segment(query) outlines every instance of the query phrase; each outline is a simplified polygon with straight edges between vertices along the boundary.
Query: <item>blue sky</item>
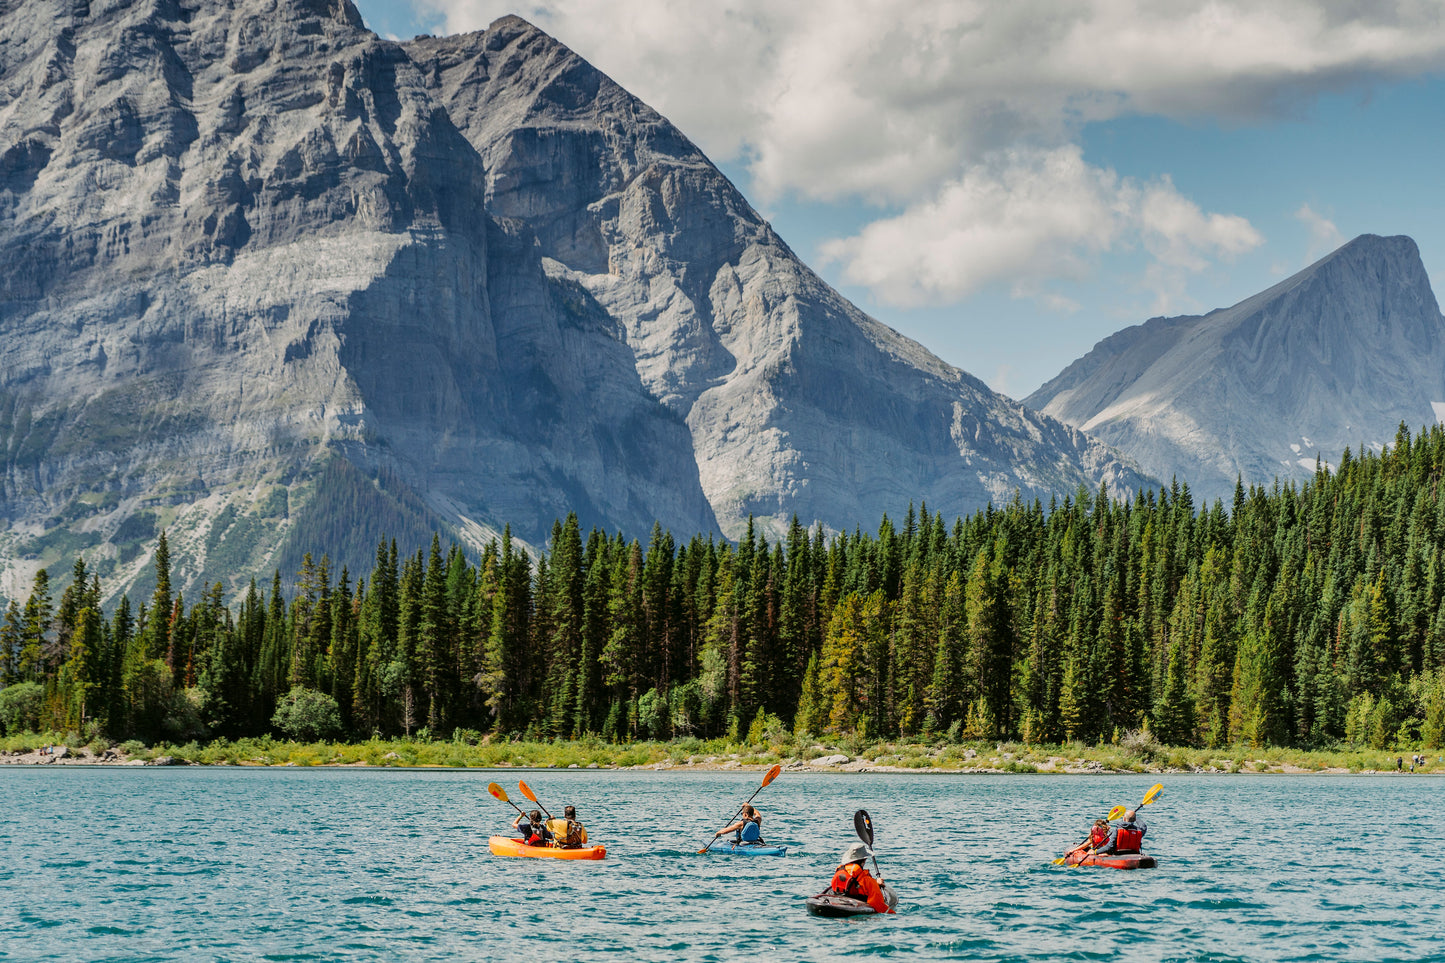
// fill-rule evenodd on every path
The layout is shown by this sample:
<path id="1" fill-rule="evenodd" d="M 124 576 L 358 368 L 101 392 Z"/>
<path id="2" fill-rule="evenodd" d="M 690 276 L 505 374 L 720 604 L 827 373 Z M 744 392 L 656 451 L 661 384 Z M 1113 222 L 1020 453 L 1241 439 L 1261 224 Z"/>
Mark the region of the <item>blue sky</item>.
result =
<path id="1" fill-rule="evenodd" d="M 1022 398 L 1110 333 L 1155 315 L 1198 313 L 1235 303 L 1285 277 L 1360 233 L 1407 234 L 1416 240 L 1432 279 L 1445 278 L 1445 211 L 1438 173 L 1445 150 L 1445 6 L 1435 0 L 1356 5 L 1308 0 L 1276 0 L 1269 5 L 1232 0 L 1020 0 L 1006 5 L 966 0 L 921 5 L 905 0 L 541 0 L 358 0 L 371 28 L 397 38 L 479 29 L 504 13 L 518 13 L 547 30 L 667 116 L 702 147 L 808 263 L 865 310 L 1007 394 Z"/>

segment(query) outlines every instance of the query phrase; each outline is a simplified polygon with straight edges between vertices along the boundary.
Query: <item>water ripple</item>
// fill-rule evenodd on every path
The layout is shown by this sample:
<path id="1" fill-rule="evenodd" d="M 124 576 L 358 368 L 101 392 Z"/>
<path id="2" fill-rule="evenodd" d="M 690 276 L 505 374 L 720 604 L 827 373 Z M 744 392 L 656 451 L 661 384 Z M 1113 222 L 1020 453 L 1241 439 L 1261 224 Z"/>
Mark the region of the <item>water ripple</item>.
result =
<path id="1" fill-rule="evenodd" d="M 507 832 L 511 811 L 489 798 L 487 771 L 77 769 L 0 771 L 0 805 L 10 820 L 0 844 L 0 955 L 21 958 L 158 959 L 493 959 L 500 939 L 513 959 L 794 960 L 889 957 L 1007 960 L 1300 961 L 1433 958 L 1445 936 L 1445 866 L 1437 851 L 1445 829 L 1436 780 L 1383 777 L 1183 777 L 1166 779 L 1166 792 L 1148 814 L 1158 870 L 1130 872 L 1050 865 L 1058 851 L 1082 837 L 1092 817 L 1141 796 L 1151 778 L 784 775 L 760 795 L 768 841 L 790 846 L 786 858 L 694 853 L 757 784 L 752 773 L 545 772 L 527 779 L 552 810 L 572 801 L 610 855 L 601 863 L 497 859 L 487 852 L 486 836 Z M 851 815 L 859 806 L 870 809 L 878 832 L 878 865 L 904 899 L 896 917 L 822 921 L 805 915 L 801 898 L 822 888 L 852 834 Z"/>

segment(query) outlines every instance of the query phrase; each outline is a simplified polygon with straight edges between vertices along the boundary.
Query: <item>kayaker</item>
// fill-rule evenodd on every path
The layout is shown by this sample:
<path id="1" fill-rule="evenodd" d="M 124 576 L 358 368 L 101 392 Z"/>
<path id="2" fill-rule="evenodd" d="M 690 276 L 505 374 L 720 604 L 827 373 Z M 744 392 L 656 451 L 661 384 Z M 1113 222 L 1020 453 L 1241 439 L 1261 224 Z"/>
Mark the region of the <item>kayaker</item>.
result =
<path id="1" fill-rule="evenodd" d="M 1110 836 L 1106 844 L 1098 851 L 1105 854 L 1137 854 L 1141 852 L 1142 841 L 1148 828 L 1144 821 L 1138 818 L 1136 810 L 1127 810 L 1124 815 L 1124 820 Z"/>
<path id="2" fill-rule="evenodd" d="M 744 845 L 760 845 L 764 842 L 761 833 L 761 827 L 762 817 L 759 811 L 750 804 L 745 804 L 741 813 L 742 819 L 720 830 L 714 834 L 714 840 L 731 833 L 735 835 L 736 843 Z"/>
<path id="3" fill-rule="evenodd" d="M 833 877 L 830 891 L 833 895 L 844 896 L 864 901 L 878 913 L 893 913 L 894 909 L 889 905 L 882 888 L 881 880 L 875 880 L 867 870 L 865 862 L 872 854 L 870 848 L 859 840 L 851 844 L 845 852 Z"/>
<path id="4" fill-rule="evenodd" d="M 572 804 L 564 807 L 564 826 L 558 827 L 561 831 L 555 835 L 561 848 L 574 849 L 582 848 L 587 842 L 587 836 L 586 831 L 582 824 L 576 820 L 576 809 Z"/>
<path id="5" fill-rule="evenodd" d="M 1089 837 L 1083 842 L 1065 853 L 1066 857 L 1084 850 L 1098 850 L 1110 841 L 1110 825 L 1105 819 L 1096 819 L 1090 831 Z"/>
<path id="6" fill-rule="evenodd" d="M 553 834 L 547 829 L 540 810 L 534 810 L 526 814 L 519 813 L 512 823 L 513 827 L 518 829 L 522 840 L 527 846 L 541 846 L 549 844 L 553 838 Z"/>

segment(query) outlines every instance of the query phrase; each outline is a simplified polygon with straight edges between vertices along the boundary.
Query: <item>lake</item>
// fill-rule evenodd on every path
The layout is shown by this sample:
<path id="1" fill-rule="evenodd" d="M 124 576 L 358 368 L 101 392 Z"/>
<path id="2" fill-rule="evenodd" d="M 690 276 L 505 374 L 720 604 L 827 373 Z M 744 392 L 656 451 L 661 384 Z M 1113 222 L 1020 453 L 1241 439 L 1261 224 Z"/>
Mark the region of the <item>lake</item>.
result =
<path id="1" fill-rule="evenodd" d="M 1056 867 L 1050 861 L 1115 804 L 1135 804 L 1157 777 L 783 774 L 758 796 L 767 840 L 792 846 L 786 858 L 698 856 L 695 851 L 760 783 L 762 773 L 599 771 L 10 767 L 0 770 L 0 958 L 114 960 L 197 959 L 815 960 L 872 956 L 996 960 L 1445 960 L 1445 780 L 1424 776 L 1163 776 L 1164 792 L 1149 809 L 1146 848 L 1160 868 L 1134 872 Z M 487 853 L 487 836 L 508 833 L 513 810 L 487 794 L 495 779 L 520 803 L 519 775 L 557 815 L 568 801 L 609 856 L 599 863 L 501 859 Z M 853 833 L 852 814 L 868 808 L 876 825 L 878 866 L 902 898 L 898 917 L 811 919 L 801 900 L 822 889 Z"/>

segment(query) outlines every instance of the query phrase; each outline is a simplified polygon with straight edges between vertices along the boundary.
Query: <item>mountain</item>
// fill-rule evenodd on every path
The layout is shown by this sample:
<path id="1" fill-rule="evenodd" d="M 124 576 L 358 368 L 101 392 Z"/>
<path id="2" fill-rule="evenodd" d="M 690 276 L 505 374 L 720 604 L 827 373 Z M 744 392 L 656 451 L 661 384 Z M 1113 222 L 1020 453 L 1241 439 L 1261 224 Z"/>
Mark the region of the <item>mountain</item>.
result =
<path id="1" fill-rule="evenodd" d="M 1270 289 L 1230 307 L 1199 317 L 1156 318 L 1112 335 L 1027 398 L 1024 402 L 1108 441 L 1158 477 L 1185 480 L 1198 497 L 1231 499 L 1238 477 L 1247 485 L 1313 476 L 1317 458 L 1329 466 L 1348 448 L 1379 448 L 1393 443 L 1401 422 L 1411 431 L 1436 420 L 1445 391 L 1445 323 L 1412 238 L 1363 235 Z"/>
<path id="2" fill-rule="evenodd" d="M 489 211 L 525 225 L 537 240 L 551 276 L 572 281 L 619 323 L 647 392 L 687 422 L 703 488 L 725 533 L 740 536 L 751 513 L 780 535 L 793 514 L 845 529 L 921 499 L 950 513 L 970 511 L 1020 492 L 1029 497 L 1072 492 L 1080 483 L 1132 489 L 1149 482 L 1098 442 L 1011 401 L 860 311 L 805 266 L 723 175 L 671 124 L 560 43 L 518 17 L 506 17 L 479 34 L 414 40 L 404 47 L 485 163 Z"/>
<path id="3" fill-rule="evenodd" d="M 845 529 L 920 499 L 953 514 L 1020 493 L 1042 496 L 1104 481 L 1128 489 L 1146 481 L 1099 442 L 1000 396 L 859 311 L 809 271 L 706 158 L 670 124 L 553 39 L 514 17 L 475 35 L 398 44 L 371 35 L 348 0 L 156 0 L 104 5 L 75 0 L 0 0 L 0 343 L 0 596 L 23 594 L 36 567 L 68 565 L 82 551 L 110 590 L 144 591 L 155 532 L 168 531 L 177 585 L 191 591 L 220 580 L 230 592 L 278 568 L 289 577 L 313 547 L 361 573 L 383 534 L 413 545 L 437 529 L 475 549 L 509 523 L 518 537 L 539 544 L 564 514 L 643 537 L 656 520 L 675 531 L 740 533 L 750 512 L 778 533 L 791 515 Z"/>

